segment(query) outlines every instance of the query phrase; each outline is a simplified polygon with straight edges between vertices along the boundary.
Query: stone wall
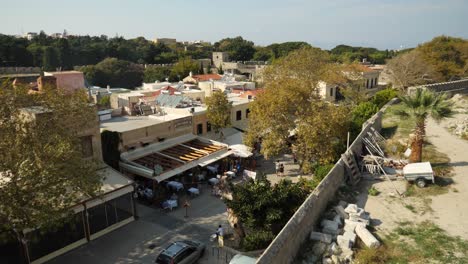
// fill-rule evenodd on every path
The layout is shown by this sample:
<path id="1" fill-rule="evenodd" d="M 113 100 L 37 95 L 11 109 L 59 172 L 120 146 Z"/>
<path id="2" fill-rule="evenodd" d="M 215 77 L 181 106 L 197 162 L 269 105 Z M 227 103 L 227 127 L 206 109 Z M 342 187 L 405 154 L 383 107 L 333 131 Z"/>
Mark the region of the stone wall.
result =
<path id="1" fill-rule="evenodd" d="M 317 187 L 304 202 L 256 262 L 261 264 L 286 263 L 292 263 L 303 243 L 309 237 L 310 233 L 315 227 L 317 222 L 329 203 L 335 196 L 336 191 L 344 183 L 346 178 L 344 162 L 340 159 Z M 398 100 L 393 99 L 364 124 L 361 132 L 348 148 L 353 151 L 356 156 L 360 156 L 362 152 L 363 148 L 362 140 L 373 127 L 377 130 L 381 130 L 381 125 L 383 113 L 388 106 Z"/>
<path id="2" fill-rule="evenodd" d="M 408 93 L 411 94 L 415 92 L 417 88 L 428 89 L 435 92 L 446 92 L 451 94 L 460 93 L 468 93 L 468 79 L 463 79 L 455 81 L 439 83 L 425 85 L 413 87 L 408 88 Z"/>
<path id="3" fill-rule="evenodd" d="M 41 68 L 39 67 L 0 67 L 0 74 L 24 74 L 39 73 L 41 72 Z"/>

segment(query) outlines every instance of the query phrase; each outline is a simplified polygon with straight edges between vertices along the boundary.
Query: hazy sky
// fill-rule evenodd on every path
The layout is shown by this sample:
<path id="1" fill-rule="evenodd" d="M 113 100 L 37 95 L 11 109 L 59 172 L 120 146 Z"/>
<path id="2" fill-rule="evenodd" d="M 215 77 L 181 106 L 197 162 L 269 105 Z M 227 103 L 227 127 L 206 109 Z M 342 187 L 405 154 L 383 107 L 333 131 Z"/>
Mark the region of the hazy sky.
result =
<path id="1" fill-rule="evenodd" d="M 323 48 L 331 48 L 339 44 L 370 46 L 381 48 L 411 47 L 443 34 L 453 36 L 468 38 L 468 0 L 286 0 L 242 0 L 220 1 L 198 0 L 65 0 L 0 0 L 1 11 L 0 22 L 0 34 L 18 34 L 43 30 L 47 33 L 62 32 L 65 28 L 70 34 L 115 36 L 116 34 L 129 38 L 140 36 L 150 39 L 157 37 L 169 37 L 181 40 L 204 40 L 213 42 L 226 37 L 241 36 L 260 45 L 289 41 L 304 41 Z"/>

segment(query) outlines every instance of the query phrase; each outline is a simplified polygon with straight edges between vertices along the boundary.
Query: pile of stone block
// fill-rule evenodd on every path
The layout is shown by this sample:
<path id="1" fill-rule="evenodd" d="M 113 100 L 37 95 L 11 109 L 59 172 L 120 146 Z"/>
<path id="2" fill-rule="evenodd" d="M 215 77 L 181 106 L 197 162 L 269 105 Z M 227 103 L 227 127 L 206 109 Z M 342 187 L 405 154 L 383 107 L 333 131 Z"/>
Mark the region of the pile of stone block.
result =
<path id="1" fill-rule="evenodd" d="M 321 231 L 313 231 L 310 235 L 310 239 L 315 242 L 312 252 L 312 257 L 308 259 L 314 262 L 307 261 L 303 263 L 319 263 L 320 257 L 323 264 L 332 264 L 351 263 L 353 260 L 353 247 L 356 243 L 357 238 L 361 239 L 366 246 L 373 248 L 379 247 L 380 243 L 367 228 L 370 222 L 370 218 L 369 214 L 355 204 L 348 204 L 340 200 L 340 203 L 329 212 L 326 213 L 327 217 L 320 222 Z"/>

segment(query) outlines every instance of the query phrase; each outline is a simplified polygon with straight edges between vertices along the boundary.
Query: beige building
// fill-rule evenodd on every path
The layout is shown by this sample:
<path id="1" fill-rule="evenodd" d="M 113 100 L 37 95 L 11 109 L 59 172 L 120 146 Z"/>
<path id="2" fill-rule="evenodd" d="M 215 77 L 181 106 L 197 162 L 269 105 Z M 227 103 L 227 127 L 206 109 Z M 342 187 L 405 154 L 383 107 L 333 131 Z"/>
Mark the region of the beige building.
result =
<path id="1" fill-rule="evenodd" d="M 83 72 L 75 71 L 64 71 L 62 72 L 44 72 L 44 76 L 52 76 L 56 78 L 56 84 L 57 88 L 71 91 L 79 89 L 85 88 L 84 77 Z"/>
<path id="2" fill-rule="evenodd" d="M 97 172 L 103 176 L 101 190 L 97 197 L 91 197 L 85 194 L 81 201 L 71 208 L 71 216 L 66 220 L 68 224 L 52 229 L 41 230 L 41 227 L 24 231 L 25 243 L 20 243 L 21 250 L 26 253 L 29 259 L 23 259 L 20 255 L 17 263 L 28 263 L 39 264 L 44 263 L 58 256 L 85 244 L 129 223 L 135 220 L 136 212 L 133 197 L 133 182 L 122 174 L 103 163 L 100 131 L 97 116 L 93 122 L 88 122 L 89 126 L 78 132 L 77 136 L 81 139 L 83 158 L 96 160 L 100 165 Z M 42 118 L 47 118 L 54 113 L 42 107 L 21 108 L 21 116 L 27 121 L 32 121 Z"/>
<path id="3" fill-rule="evenodd" d="M 153 42 L 157 44 L 162 43 L 160 44 L 169 45 L 176 44 L 177 42 L 178 41 L 174 38 L 155 38 Z"/>

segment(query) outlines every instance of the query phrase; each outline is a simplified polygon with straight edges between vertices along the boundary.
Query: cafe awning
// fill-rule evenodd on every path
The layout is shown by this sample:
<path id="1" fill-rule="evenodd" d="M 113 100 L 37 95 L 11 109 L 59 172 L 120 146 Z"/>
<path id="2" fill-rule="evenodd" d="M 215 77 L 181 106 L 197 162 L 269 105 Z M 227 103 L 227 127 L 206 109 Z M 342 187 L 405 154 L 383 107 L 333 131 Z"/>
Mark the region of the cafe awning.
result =
<path id="1" fill-rule="evenodd" d="M 193 135 L 185 135 L 183 136 L 171 139 L 164 142 L 153 144 L 146 147 L 122 154 L 120 164 L 121 168 L 131 173 L 155 180 L 159 182 L 181 173 L 197 166 L 205 166 L 216 161 L 233 154 L 227 145 L 216 141 Z"/>

